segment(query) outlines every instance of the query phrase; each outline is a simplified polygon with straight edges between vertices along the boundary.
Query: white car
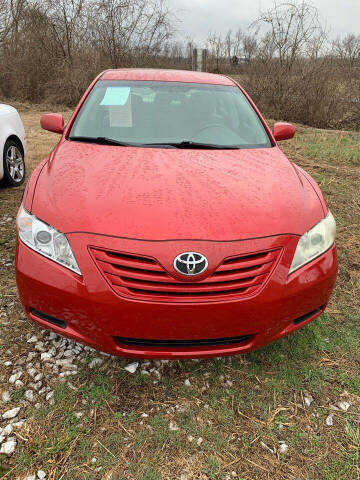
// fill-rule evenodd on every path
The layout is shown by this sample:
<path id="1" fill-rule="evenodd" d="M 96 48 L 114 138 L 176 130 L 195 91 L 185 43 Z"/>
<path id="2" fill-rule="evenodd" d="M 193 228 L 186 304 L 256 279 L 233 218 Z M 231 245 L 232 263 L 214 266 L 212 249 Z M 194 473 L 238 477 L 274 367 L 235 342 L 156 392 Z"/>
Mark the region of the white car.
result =
<path id="1" fill-rule="evenodd" d="M 10 186 L 19 186 L 25 181 L 25 148 L 26 144 L 24 127 L 21 119 L 16 109 L 8 105 L 0 104 L 0 154 L 3 161 L 0 161 L 0 183 Z"/>

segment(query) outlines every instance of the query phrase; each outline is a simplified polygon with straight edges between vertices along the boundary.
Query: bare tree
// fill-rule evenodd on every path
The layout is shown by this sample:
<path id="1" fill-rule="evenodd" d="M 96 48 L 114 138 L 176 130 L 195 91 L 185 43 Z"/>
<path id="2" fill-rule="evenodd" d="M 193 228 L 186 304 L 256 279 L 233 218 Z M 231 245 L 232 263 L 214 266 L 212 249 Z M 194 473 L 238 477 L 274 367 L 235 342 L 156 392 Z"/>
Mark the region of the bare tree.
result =
<path id="1" fill-rule="evenodd" d="M 230 28 L 227 33 L 225 37 L 224 44 L 229 65 L 231 63 L 232 53 L 233 42 L 232 35 L 232 31 Z"/>
<path id="2" fill-rule="evenodd" d="M 224 50 L 225 43 L 222 38 L 221 34 L 214 33 L 210 33 L 207 40 L 207 46 L 210 53 L 210 57 L 215 60 L 215 66 L 216 64 L 214 71 L 216 72 L 220 72 L 220 66 L 221 60 L 224 55 Z"/>
<path id="3" fill-rule="evenodd" d="M 10 32 L 15 36 L 18 32 L 18 26 L 19 20 L 23 12 L 25 4 L 25 0 L 0 0 L 0 43 L 6 39 Z"/>
<path id="4" fill-rule="evenodd" d="M 249 64 L 252 60 L 255 56 L 257 52 L 258 48 L 258 41 L 255 34 L 246 34 L 242 39 L 242 47 L 243 55 L 246 59 Z"/>
<path id="5" fill-rule="evenodd" d="M 319 20 L 318 11 L 315 7 L 306 1 L 300 3 L 290 2 L 279 3 L 275 2 L 274 8 L 261 13 L 259 17 L 252 25 L 254 27 L 267 27 L 273 46 L 274 54 L 278 59 L 280 66 L 290 70 L 297 58 L 308 53 L 309 42 L 315 37 L 324 32 Z"/>
<path id="6" fill-rule="evenodd" d="M 97 35 L 97 43 L 103 51 L 111 60 L 113 66 L 121 66 L 125 59 L 134 58 L 142 58 L 160 51 L 165 42 L 171 37 L 171 13 L 163 0 L 99 0 L 95 3 L 94 12 L 94 24 L 93 28 Z"/>
<path id="7" fill-rule="evenodd" d="M 242 51 L 243 39 L 244 37 L 241 29 L 240 28 L 233 34 L 231 28 L 227 33 L 224 40 L 223 45 L 224 53 L 226 53 L 227 59 L 229 64 L 234 63 L 233 59 L 238 59 L 241 54 L 242 56 Z"/>
<path id="8" fill-rule="evenodd" d="M 87 5 L 85 0 L 46 0 L 43 4 L 46 10 L 54 40 L 57 44 L 62 53 L 64 59 L 72 63 L 74 49 L 77 48 L 86 34 L 87 30 L 86 22 L 86 7 Z"/>
<path id="9" fill-rule="evenodd" d="M 340 58 L 348 62 L 350 69 L 355 65 L 356 61 L 360 61 L 360 35 L 348 34 L 342 39 L 338 38 L 333 44 L 335 54 Z"/>
<path id="10" fill-rule="evenodd" d="M 294 95 L 293 87 L 294 79 L 300 72 L 295 72 L 301 60 L 308 57 L 314 46 L 314 39 L 322 38 L 324 34 L 320 23 L 317 9 L 305 1 L 300 3 L 294 2 L 275 3 L 273 8 L 261 13 L 259 17 L 251 26 L 259 31 L 265 30 L 265 34 L 262 39 L 259 51 L 259 56 L 262 61 L 262 69 L 265 83 L 270 77 L 272 84 L 266 84 L 266 89 L 273 105 L 276 117 L 280 119 Z M 302 61 L 302 68 L 308 68 L 310 63 Z"/>
<path id="11" fill-rule="evenodd" d="M 233 56 L 239 57 L 242 53 L 243 43 L 244 35 L 241 29 L 239 28 L 236 32 L 234 36 L 233 43 Z"/>

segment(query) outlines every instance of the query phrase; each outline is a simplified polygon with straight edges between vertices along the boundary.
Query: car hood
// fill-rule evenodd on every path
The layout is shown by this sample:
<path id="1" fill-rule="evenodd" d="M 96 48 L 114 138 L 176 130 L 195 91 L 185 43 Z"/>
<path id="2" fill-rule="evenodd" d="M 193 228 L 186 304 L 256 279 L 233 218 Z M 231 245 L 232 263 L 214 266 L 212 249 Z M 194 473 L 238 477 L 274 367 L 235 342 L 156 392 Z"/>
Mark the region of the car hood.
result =
<path id="1" fill-rule="evenodd" d="M 8 115 L 10 113 L 15 113 L 17 112 L 15 108 L 9 105 L 5 104 L 0 104 L 0 115 Z"/>
<path id="2" fill-rule="evenodd" d="M 301 175 L 278 147 L 262 149 L 234 150 L 216 150 L 141 148 L 96 145 L 64 140 L 60 144 L 39 175 L 32 205 L 32 213 L 64 233 L 85 232 L 139 239 L 163 240 L 172 239 L 235 240 L 289 233 L 302 235 L 325 215 L 321 203 L 308 179 Z"/>

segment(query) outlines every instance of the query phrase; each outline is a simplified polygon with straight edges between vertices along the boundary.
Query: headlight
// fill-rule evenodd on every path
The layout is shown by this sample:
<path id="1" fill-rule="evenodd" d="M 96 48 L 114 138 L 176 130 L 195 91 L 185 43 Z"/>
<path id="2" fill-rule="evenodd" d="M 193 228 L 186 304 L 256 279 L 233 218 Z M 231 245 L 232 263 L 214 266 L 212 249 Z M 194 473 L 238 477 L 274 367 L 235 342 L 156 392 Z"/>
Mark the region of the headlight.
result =
<path id="1" fill-rule="evenodd" d="M 335 240 L 336 230 L 336 224 L 333 216 L 329 210 L 328 215 L 300 238 L 295 253 L 290 269 L 289 274 L 293 272 L 314 259 L 323 253 L 331 247 Z"/>
<path id="2" fill-rule="evenodd" d="M 81 275 L 81 272 L 79 268 L 66 236 L 47 224 L 46 224 L 33 215 L 27 212 L 23 206 L 21 206 L 17 218 L 17 227 L 19 236 L 23 243 L 40 254 Z"/>

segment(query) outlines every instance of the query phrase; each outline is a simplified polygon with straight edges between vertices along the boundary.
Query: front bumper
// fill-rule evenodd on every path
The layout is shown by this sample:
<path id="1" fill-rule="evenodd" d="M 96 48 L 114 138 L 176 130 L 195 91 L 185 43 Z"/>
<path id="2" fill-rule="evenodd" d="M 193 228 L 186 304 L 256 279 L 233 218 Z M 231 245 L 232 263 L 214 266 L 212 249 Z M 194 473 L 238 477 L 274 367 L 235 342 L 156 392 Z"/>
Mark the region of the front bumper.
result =
<path id="1" fill-rule="evenodd" d="M 36 253 L 18 241 L 16 256 L 16 277 L 21 300 L 28 316 L 44 327 L 110 354 L 128 357 L 159 358 L 187 358 L 229 355 L 249 352 L 265 345 L 297 329 L 314 319 L 324 311 L 335 283 L 337 271 L 337 257 L 335 244 L 325 253 L 288 277 L 288 272 L 298 240 L 297 236 L 287 235 L 251 240 L 225 242 L 191 241 L 142 241 L 80 233 L 67 235 L 83 275 L 81 277 Z M 170 272 L 170 263 L 177 254 L 186 251 L 199 251 L 214 263 L 228 256 L 277 248 L 281 249 L 282 253 L 270 277 L 256 294 L 242 297 L 198 302 L 166 302 L 127 298 L 116 293 L 108 284 L 92 258 L 88 246 L 156 257 Z M 54 324 L 52 317 L 66 323 Z"/>

